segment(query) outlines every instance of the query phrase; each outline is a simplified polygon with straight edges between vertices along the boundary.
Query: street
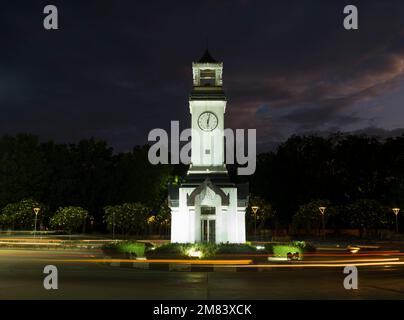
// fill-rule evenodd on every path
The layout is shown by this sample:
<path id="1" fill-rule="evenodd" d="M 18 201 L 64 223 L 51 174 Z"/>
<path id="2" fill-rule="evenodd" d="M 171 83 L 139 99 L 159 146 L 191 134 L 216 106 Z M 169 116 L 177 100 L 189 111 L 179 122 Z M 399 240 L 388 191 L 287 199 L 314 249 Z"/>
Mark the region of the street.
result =
<path id="1" fill-rule="evenodd" d="M 0 249 L 0 299 L 168 299 L 305 299 L 404 299 L 404 266 L 358 267 L 359 290 L 345 290 L 343 284 L 344 276 L 342 267 L 328 268 L 299 268 L 271 269 L 261 272 L 175 272 L 142 270 L 121 267 L 103 263 L 77 262 L 78 259 L 96 258 L 96 254 L 77 251 L 49 250 L 43 251 Z M 44 290 L 43 279 L 47 276 L 43 272 L 44 265 L 54 264 L 58 267 L 58 290 Z M 75 262 L 59 262 L 64 259 L 75 259 Z"/>

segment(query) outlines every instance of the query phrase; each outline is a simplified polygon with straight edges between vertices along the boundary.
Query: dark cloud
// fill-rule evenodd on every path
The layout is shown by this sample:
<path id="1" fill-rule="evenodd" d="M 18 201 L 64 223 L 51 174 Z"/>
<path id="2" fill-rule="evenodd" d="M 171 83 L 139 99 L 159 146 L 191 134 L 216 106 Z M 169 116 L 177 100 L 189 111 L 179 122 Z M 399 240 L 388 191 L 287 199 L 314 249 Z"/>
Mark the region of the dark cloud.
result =
<path id="1" fill-rule="evenodd" d="M 269 148 L 293 133 L 303 133 L 308 131 L 357 130 L 373 126 L 390 129 L 387 121 L 394 109 L 400 115 L 402 100 L 381 100 L 379 109 L 367 106 L 376 100 L 388 96 L 393 90 L 404 90 L 404 5 L 402 1 L 354 1 L 359 9 L 359 30 L 347 31 L 342 27 L 344 1 L 267 1 L 263 2 L 241 1 L 205 1 L 201 2 L 181 1 L 53 1 L 58 6 L 60 17 L 60 30 L 53 32 L 42 30 L 42 11 L 47 2 L 15 0 L 2 5 L 0 16 L 0 113 L 0 133 L 32 132 L 46 139 L 54 138 L 58 141 L 73 141 L 92 136 L 105 139 L 118 150 L 127 150 L 137 143 L 146 143 L 148 131 L 156 127 L 169 128 L 170 120 L 180 120 L 183 127 L 188 127 L 190 118 L 187 101 L 191 83 L 191 61 L 196 60 L 203 51 L 208 37 L 210 49 L 216 58 L 224 60 L 224 81 L 229 100 L 225 123 L 232 128 L 257 128 L 259 144 Z"/>
<path id="2" fill-rule="evenodd" d="M 392 130 L 388 130 L 383 128 L 373 127 L 368 127 L 352 132 L 354 134 L 363 134 L 367 135 L 384 139 L 387 138 L 391 138 L 403 135 L 404 133 L 404 128 L 397 128 Z"/>

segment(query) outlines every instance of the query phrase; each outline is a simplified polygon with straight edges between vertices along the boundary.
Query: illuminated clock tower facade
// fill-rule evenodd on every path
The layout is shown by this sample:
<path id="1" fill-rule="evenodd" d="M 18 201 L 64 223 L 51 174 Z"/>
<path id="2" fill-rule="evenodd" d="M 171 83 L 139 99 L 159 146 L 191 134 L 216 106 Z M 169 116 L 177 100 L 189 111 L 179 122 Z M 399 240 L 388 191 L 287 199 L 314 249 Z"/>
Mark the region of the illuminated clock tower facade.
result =
<path id="1" fill-rule="evenodd" d="M 191 162 L 185 182 L 180 185 L 169 185 L 169 205 L 171 209 L 171 242 L 186 243 L 202 242 L 223 243 L 245 243 L 245 212 L 248 201 L 248 184 L 236 185 L 230 181 L 225 163 L 224 150 L 224 118 L 227 100 L 223 90 L 223 63 L 215 61 L 207 49 L 202 58 L 192 64 L 193 78 L 193 88 L 189 101 L 190 112 L 192 117 L 191 124 L 192 133 L 191 152 Z"/>

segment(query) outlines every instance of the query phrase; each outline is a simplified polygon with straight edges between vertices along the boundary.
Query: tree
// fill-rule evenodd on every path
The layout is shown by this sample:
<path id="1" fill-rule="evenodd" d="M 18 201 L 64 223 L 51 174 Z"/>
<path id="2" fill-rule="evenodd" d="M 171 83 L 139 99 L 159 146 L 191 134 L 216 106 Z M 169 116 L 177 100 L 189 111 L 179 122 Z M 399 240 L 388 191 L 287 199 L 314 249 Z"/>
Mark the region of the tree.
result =
<path id="1" fill-rule="evenodd" d="M 350 226 L 359 229 L 360 237 L 362 238 L 365 229 L 372 229 L 376 231 L 382 227 L 387 225 L 388 221 L 386 210 L 382 207 L 378 201 L 370 199 L 360 199 L 346 207 L 346 214 L 349 218 Z"/>
<path id="2" fill-rule="evenodd" d="M 382 153 L 383 155 L 383 162 L 385 170 L 383 176 L 383 184 L 381 184 L 379 192 L 384 203 L 388 204 L 392 207 L 397 207 L 404 208 L 404 134 L 400 137 L 392 138 L 387 139 L 383 147 Z"/>
<path id="3" fill-rule="evenodd" d="M 377 138 L 364 135 L 348 135 L 336 143 L 334 147 L 335 175 L 334 183 L 337 189 L 339 203 L 344 204 L 352 203 L 358 199 L 371 198 L 379 200 L 381 195 L 384 191 L 382 187 L 385 179 L 385 173 L 386 163 L 381 143 Z"/>
<path id="4" fill-rule="evenodd" d="M 267 222 L 271 220 L 273 221 L 275 217 L 275 213 L 270 203 L 262 198 L 261 197 L 252 195 L 249 200 L 249 204 L 247 208 L 247 215 L 249 223 L 253 224 L 257 223 L 257 228 L 260 229 L 264 227 Z M 252 207 L 257 205 L 259 208 L 256 213 L 253 212 Z"/>
<path id="5" fill-rule="evenodd" d="M 79 230 L 83 225 L 88 215 L 88 211 L 81 207 L 73 206 L 63 207 L 59 208 L 55 214 L 51 219 L 51 224 L 52 228 L 57 229 L 61 229 L 68 232 L 70 234 L 74 232 Z"/>
<path id="6" fill-rule="evenodd" d="M 114 157 L 113 186 L 110 187 L 113 192 L 113 203 L 140 202 L 150 206 L 159 205 L 167 196 L 167 186 L 171 178 L 172 166 L 166 165 L 152 165 L 148 159 L 148 152 L 149 146 L 135 147 L 131 153 L 122 153 Z"/>
<path id="7" fill-rule="evenodd" d="M 18 202 L 8 204 L 2 209 L 0 217 L 0 224 L 4 227 L 9 227 L 13 229 L 33 229 L 35 221 L 35 214 L 33 210 L 34 208 L 39 207 L 42 209 L 38 215 L 38 219 L 37 223 L 39 224 L 43 219 L 46 214 L 46 208 L 33 199 L 25 199 Z"/>
<path id="8" fill-rule="evenodd" d="M 155 222 L 158 226 L 159 233 L 160 235 L 163 228 L 163 234 L 168 234 L 168 229 L 170 225 L 171 217 L 171 210 L 168 205 L 168 199 L 164 200 L 160 206 L 160 207 L 156 216 L 156 220 Z"/>
<path id="9" fill-rule="evenodd" d="M 292 225 L 295 231 L 301 228 L 303 228 L 309 235 L 315 231 L 319 232 L 322 228 L 323 218 L 319 208 L 322 207 L 326 207 L 324 214 L 324 222 L 326 226 L 330 218 L 335 216 L 337 213 L 337 209 L 333 206 L 329 200 L 315 200 L 310 202 L 303 205 L 300 205 L 298 210 L 294 216 L 293 215 Z"/>
<path id="10" fill-rule="evenodd" d="M 26 215 L 29 221 L 15 219 L 14 212 L 20 212 L 18 201 L 31 198 L 50 207 L 48 211 L 43 208 L 38 216 L 39 222 L 47 225 L 50 212 L 55 212 L 59 207 L 80 206 L 90 211 L 97 223 L 96 228 L 104 231 L 105 225 L 101 223 L 105 205 L 138 202 L 150 207 L 156 218 L 153 227 L 166 220 L 161 213 L 161 204 L 167 199 L 167 183 L 179 184 L 189 168 L 184 165 L 152 165 L 148 160 L 149 146 L 137 146 L 130 152 L 116 153 L 103 141 L 92 139 L 82 140 L 75 144 L 58 144 L 51 141 L 41 143 L 38 137 L 27 134 L 14 135 L 0 137 L 0 208 L 8 207 L 5 215 L 0 215 L 0 223 L 4 226 L 19 228 L 32 228 L 35 216 L 28 210 Z M 275 151 L 258 154 L 256 174 L 248 177 L 236 175 L 236 165 L 227 167 L 234 182 L 250 182 L 250 192 L 270 204 L 276 214 L 276 219 L 259 219 L 257 227 L 264 228 L 272 220 L 285 226 L 290 224 L 300 205 L 307 204 L 316 199 L 327 199 L 348 211 L 347 206 L 361 199 L 372 199 L 391 208 L 396 207 L 404 208 L 404 135 L 383 140 L 365 135 L 332 134 L 328 137 L 295 135 L 279 145 Z M 327 225 L 339 228 L 352 226 L 349 215 L 338 209 L 342 213 L 328 218 Z M 139 221 L 140 230 L 130 232 L 143 232 L 146 227 Z M 253 223 L 252 215 L 247 215 L 247 222 Z M 404 216 L 400 213 L 398 218 L 403 220 Z M 331 212 L 327 208 L 326 217 Z M 404 225 L 402 220 L 398 225 Z"/>
<path id="11" fill-rule="evenodd" d="M 44 195 L 43 191 L 43 187 L 46 183 L 44 177 L 46 166 L 40 146 L 38 137 L 26 134 L 19 134 L 14 137 L 8 136 L 4 136 L 0 138 L 0 207 L 3 207 L 10 203 L 14 203 L 23 199 L 32 197 L 41 201 Z"/>
<path id="12" fill-rule="evenodd" d="M 141 203 L 138 202 L 134 203 L 125 203 L 121 205 L 109 206 L 105 207 L 104 210 L 105 211 L 104 220 L 110 230 L 115 226 L 116 230 L 121 232 L 122 234 L 126 236 L 130 234 L 135 234 L 140 235 L 146 230 L 147 226 L 147 222 L 150 215 L 151 210 L 147 207 Z"/>
<path id="13" fill-rule="evenodd" d="M 257 170 L 255 175 L 251 179 L 251 192 L 260 196 L 271 203 L 275 209 L 277 213 L 278 220 L 286 225 L 290 222 L 293 215 L 298 209 L 299 205 L 310 201 L 317 198 L 328 198 L 329 194 L 333 194 L 332 186 L 333 156 L 333 145 L 329 139 L 312 135 L 310 136 L 298 136 L 294 135 L 280 145 L 274 153 L 264 154 L 259 155 L 257 161 Z"/>

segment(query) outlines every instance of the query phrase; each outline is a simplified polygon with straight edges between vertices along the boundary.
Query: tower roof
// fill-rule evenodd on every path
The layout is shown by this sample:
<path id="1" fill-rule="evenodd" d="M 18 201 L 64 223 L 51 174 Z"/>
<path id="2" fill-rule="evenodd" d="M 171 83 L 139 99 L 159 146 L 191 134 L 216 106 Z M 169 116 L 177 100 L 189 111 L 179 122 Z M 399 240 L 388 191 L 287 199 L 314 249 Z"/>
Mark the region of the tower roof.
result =
<path id="1" fill-rule="evenodd" d="M 206 49 L 205 53 L 203 55 L 198 61 L 198 63 L 217 63 L 217 61 L 213 58 L 208 49 Z"/>

